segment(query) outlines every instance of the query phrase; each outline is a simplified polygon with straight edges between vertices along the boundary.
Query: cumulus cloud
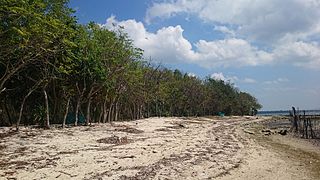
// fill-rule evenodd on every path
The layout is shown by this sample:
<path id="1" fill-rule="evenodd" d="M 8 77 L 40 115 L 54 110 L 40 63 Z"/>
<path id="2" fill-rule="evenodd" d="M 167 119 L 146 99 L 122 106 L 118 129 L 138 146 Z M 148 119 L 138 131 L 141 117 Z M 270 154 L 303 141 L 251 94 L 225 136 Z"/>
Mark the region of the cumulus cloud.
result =
<path id="1" fill-rule="evenodd" d="M 286 78 L 278 78 L 274 80 L 271 80 L 263 82 L 263 84 L 271 85 L 280 84 L 287 82 L 288 82 L 290 81 Z"/>
<path id="2" fill-rule="evenodd" d="M 217 73 L 214 73 L 210 75 L 211 78 L 215 80 L 219 80 L 217 81 L 221 80 L 225 82 L 228 82 L 235 83 L 235 81 L 239 80 L 239 78 L 235 76 L 226 76 L 221 72 Z"/>
<path id="3" fill-rule="evenodd" d="M 255 80 L 251 78 L 247 78 L 243 79 L 244 84 L 245 83 L 252 84 L 256 83 L 256 80 Z"/>
<path id="4" fill-rule="evenodd" d="M 197 54 L 201 63 L 201 61 L 207 66 L 222 66 L 226 67 L 233 66 L 254 66 L 264 64 L 270 64 L 273 60 L 272 54 L 261 50 L 253 46 L 248 42 L 242 39 L 231 38 L 231 39 L 218 40 L 214 41 L 209 41 L 201 40 L 194 45 L 197 47 Z"/>
<path id="5" fill-rule="evenodd" d="M 235 31 L 228 28 L 229 27 L 223 26 L 215 26 L 214 29 L 216 31 L 218 31 L 230 36 L 234 37 L 235 35 Z"/>
<path id="6" fill-rule="evenodd" d="M 188 40 L 183 37 L 183 30 L 181 26 L 171 26 L 160 29 L 157 32 L 153 33 L 148 32 L 142 22 L 138 22 L 132 19 L 123 21 L 117 21 L 115 17 L 111 15 L 111 17 L 107 19 L 106 24 L 102 25 L 102 26 L 112 30 L 116 27 L 115 26 L 123 26 L 125 31 L 134 42 L 136 46 L 145 50 L 144 56 L 148 58 L 151 57 L 158 61 L 165 63 L 173 63 L 185 61 L 188 63 L 194 59 L 196 59 L 196 55 L 192 50 L 192 45 Z"/>
<path id="7" fill-rule="evenodd" d="M 154 3 L 146 12 L 146 21 L 150 23 L 156 18 L 168 18 L 180 13 L 189 13 L 197 16 L 206 22 L 215 24 L 218 23 L 220 24 L 235 25 L 239 28 L 236 29 L 237 34 L 251 40 L 255 40 L 261 42 L 279 41 L 279 40 L 291 38 L 304 38 L 319 33 L 320 15 L 320 0 L 261 0 L 257 1 L 253 0 L 217 0 L 213 1 L 201 0 L 173 0 L 171 1 L 167 1 Z"/>
<path id="8" fill-rule="evenodd" d="M 158 61 L 165 63 L 177 63 L 181 62 L 186 63 L 194 63 L 206 68 L 222 67 L 237 66 L 253 66 L 271 63 L 273 59 L 272 54 L 261 50 L 253 46 L 248 42 L 242 39 L 232 38 L 212 41 L 200 40 L 192 45 L 183 35 L 184 30 L 180 25 L 164 27 L 154 33 L 148 32 L 143 23 L 132 20 L 119 21 L 112 15 L 102 26 L 112 30 L 117 26 L 122 26 L 124 29 L 133 40 L 136 46 L 145 50 L 145 57 L 149 58 L 150 57 Z"/>
<path id="9" fill-rule="evenodd" d="M 189 40 L 185 38 L 183 34 L 184 30 L 180 25 L 164 27 L 154 32 L 149 32 L 143 23 L 132 19 L 122 21 L 118 21 L 115 16 L 111 16 L 102 26 L 109 29 L 113 30 L 118 26 L 122 26 L 137 47 L 141 48 L 145 51 L 144 54 L 147 59 L 151 58 L 162 63 L 184 63 L 195 64 L 210 69 L 218 67 L 230 67 L 253 66 L 273 64 L 279 63 L 290 64 L 302 67 L 318 69 L 320 68 L 320 47 L 318 43 L 314 41 L 304 42 L 306 41 L 286 42 L 282 42 L 275 45 L 268 51 L 263 50 L 257 46 L 255 46 L 247 40 L 231 36 L 224 39 L 210 41 L 204 40 L 200 40 L 192 44 Z M 234 32 L 225 26 L 216 26 L 215 29 L 231 35 Z"/>
<path id="10" fill-rule="evenodd" d="M 318 43 L 316 42 L 312 42 L 306 43 L 308 42 L 297 41 L 299 42 L 287 43 L 283 44 L 277 47 L 274 51 L 275 58 L 287 62 L 289 62 L 297 66 L 305 67 L 313 69 L 319 69 L 320 65 L 320 47 Z"/>

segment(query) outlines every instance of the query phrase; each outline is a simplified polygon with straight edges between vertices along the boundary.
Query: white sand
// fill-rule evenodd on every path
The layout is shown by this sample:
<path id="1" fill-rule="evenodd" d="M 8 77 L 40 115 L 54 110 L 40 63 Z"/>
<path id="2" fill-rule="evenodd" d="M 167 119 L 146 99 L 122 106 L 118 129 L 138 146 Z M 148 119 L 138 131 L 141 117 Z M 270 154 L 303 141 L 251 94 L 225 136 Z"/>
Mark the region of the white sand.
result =
<path id="1" fill-rule="evenodd" d="M 282 170 L 288 172 L 283 174 L 278 167 L 282 168 L 286 167 L 286 163 L 273 152 L 258 145 L 239 129 L 241 123 L 253 120 L 247 117 L 219 118 L 221 119 L 197 118 L 184 119 L 178 118 L 152 118 L 129 122 L 118 122 L 112 125 L 108 124 L 96 124 L 90 127 L 77 127 L 62 129 L 53 129 L 47 130 L 22 128 L 20 133 L 0 139 L 0 178 L 35 179 L 205 179 L 209 178 L 236 179 L 301 179 L 298 173 L 290 175 L 297 170 L 289 168 Z M 106 138 L 112 138 L 115 144 L 109 144 Z M 131 132 L 124 132 L 120 130 L 126 130 Z M 0 132 L 6 131 L 1 128 Z"/>

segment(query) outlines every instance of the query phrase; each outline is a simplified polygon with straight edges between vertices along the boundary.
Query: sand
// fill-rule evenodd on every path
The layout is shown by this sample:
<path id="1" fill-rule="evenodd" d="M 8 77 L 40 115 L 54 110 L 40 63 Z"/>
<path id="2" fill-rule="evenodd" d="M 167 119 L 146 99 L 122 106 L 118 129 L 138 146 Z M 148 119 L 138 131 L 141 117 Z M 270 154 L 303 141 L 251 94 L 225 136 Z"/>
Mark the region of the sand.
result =
<path id="1" fill-rule="evenodd" d="M 265 146 L 264 143 L 271 140 L 256 139 L 256 131 L 246 125 L 263 120 L 263 118 L 245 117 L 228 117 L 220 118 L 214 117 L 212 118 L 152 118 L 128 122 L 119 122 L 112 124 L 94 124 L 90 126 L 84 126 L 61 129 L 56 127 L 49 130 L 36 129 L 25 127 L 18 133 L 6 134 L 10 131 L 7 127 L 0 129 L 0 179 L 107 179 L 311 179 L 315 178 L 305 164 L 297 162 L 294 158 L 288 157 L 271 146 Z M 255 132 L 252 134 L 245 132 L 249 130 Z"/>

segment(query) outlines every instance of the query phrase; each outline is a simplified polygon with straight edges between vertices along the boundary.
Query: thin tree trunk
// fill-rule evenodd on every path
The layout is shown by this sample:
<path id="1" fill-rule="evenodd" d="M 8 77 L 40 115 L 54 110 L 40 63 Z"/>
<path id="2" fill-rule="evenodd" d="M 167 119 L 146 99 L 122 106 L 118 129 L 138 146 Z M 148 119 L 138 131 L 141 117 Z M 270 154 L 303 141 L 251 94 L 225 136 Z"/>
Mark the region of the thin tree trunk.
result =
<path id="1" fill-rule="evenodd" d="M 3 105 L 7 115 L 10 127 L 11 125 L 12 127 L 12 120 L 7 104 L 7 99 L 5 96 L 4 104 L 5 105 Z"/>
<path id="2" fill-rule="evenodd" d="M 138 109 L 137 116 L 138 114 L 137 119 L 141 119 L 141 105 L 138 105 Z"/>
<path id="3" fill-rule="evenodd" d="M 89 124 L 91 121 L 90 112 L 91 102 L 91 98 L 93 90 L 93 88 L 92 86 L 89 92 L 87 97 L 88 101 L 87 106 L 86 121 L 86 123 L 84 124 L 88 125 L 89 125 Z"/>
<path id="4" fill-rule="evenodd" d="M 84 124 L 89 125 L 90 121 L 90 110 L 91 102 L 91 98 L 88 99 L 87 108 L 86 121 L 86 123 Z"/>
<path id="5" fill-rule="evenodd" d="M 118 121 L 119 110 L 118 103 L 119 102 L 116 102 L 115 109 L 115 121 Z"/>
<path id="6" fill-rule="evenodd" d="M 140 119 L 140 107 L 141 106 L 137 105 L 137 113 L 136 111 L 137 115 L 136 116 L 137 120 Z"/>
<path id="7" fill-rule="evenodd" d="M 112 119 L 112 113 L 113 107 L 113 103 L 112 103 L 109 108 L 108 113 L 108 122 L 111 123 Z"/>
<path id="8" fill-rule="evenodd" d="M 77 90 L 78 92 L 78 96 L 79 96 L 77 100 L 76 108 L 75 117 L 75 126 L 79 125 L 78 124 L 79 118 L 79 111 L 81 104 L 81 100 L 86 89 L 86 83 L 84 79 L 84 87 L 81 92 L 80 89 L 78 85 L 78 83 L 76 83 Z"/>
<path id="9" fill-rule="evenodd" d="M 67 101 L 65 114 L 64 115 L 62 127 L 65 128 L 66 121 L 69 109 L 69 106 L 71 97 L 69 97 Z"/>
<path id="10" fill-rule="evenodd" d="M 113 110 L 114 112 L 114 107 L 116 98 L 114 97 L 112 100 L 112 101 L 109 108 L 108 117 L 108 121 L 110 124 L 112 120 L 113 122 L 114 115 Z"/>
<path id="11" fill-rule="evenodd" d="M 76 106 L 75 115 L 75 124 L 73 125 L 77 126 L 78 125 L 79 115 L 79 110 L 81 101 L 81 97 L 78 97 Z"/>
<path id="12" fill-rule="evenodd" d="M 43 91 L 45 100 L 45 104 L 46 110 L 45 109 L 46 114 L 45 127 L 46 128 L 48 128 L 49 130 L 50 126 L 50 122 L 49 107 L 48 96 L 46 91 L 44 88 Z"/>
<path id="13" fill-rule="evenodd" d="M 21 121 L 24 105 L 26 100 L 29 95 L 28 95 L 26 96 L 25 96 L 20 106 L 19 118 L 18 119 L 16 125 L 16 131 L 19 131 L 19 126 Z"/>
<path id="14" fill-rule="evenodd" d="M 132 107 L 129 109 L 129 111 L 131 116 L 131 120 L 134 120 L 134 115 Z M 134 106 L 134 105 L 133 104 L 133 106 Z"/>
<path id="15" fill-rule="evenodd" d="M 113 104 L 111 109 L 110 118 L 110 122 L 113 122 L 115 118 L 115 104 Z"/>
<path id="16" fill-rule="evenodd" d="M 106 123 L 108 114 L 107 109 L 107 98 L 105 98 L 103 105 L 103 123 Z"/>
<path id="17" fill-rule="evenodd" d="M 147 106 L 147 118 L 151 117 L 150 116 L 150 105 L 148 101 Z"/>
<path id="18" fill-rule="evenodd" d="M 19 126 L 21 121 L 24 105 L 26 100 L 32 93 L 35 89 L 34 87 L 33 90 L 32 88 L 24 98 L 21 104 L 20 108 L 19 117 L 16 124 L 16 131 L 19 131 Z"/>
<path id="19" fill-rule="evenodd" d="M 136 106 L 137 105 L 133 104 L 133 120 L 136 120 Z"/>
<path id="20" fill-rule="evenodd" d="M 52 86 L 53 92 L 53 104 L 54 102 L 53 107 L 53 109 L 52 114 L 51 114 L 54 119 L 55 119 L 58 117 L 56 116 L 57 114 L 58 105 L 59 101 L 58 103 L 59 100 L 57 96 L 56 89 L 56 84 L 54 80 L 53 83 L 53 88 Z M 59 116 L 60 113 L 58 113 L 58 116 Z M 60 117 L 57 118 L 59 118 L 60 120 Z"/>
<path id="21" fill-rule="evenodd" d="M 100 113 L 98 119 L 98 123 L 101 123 L 102 118 L 104 114 L 104 104 L 100 106 L 101 108 L 100 109 Z"/>

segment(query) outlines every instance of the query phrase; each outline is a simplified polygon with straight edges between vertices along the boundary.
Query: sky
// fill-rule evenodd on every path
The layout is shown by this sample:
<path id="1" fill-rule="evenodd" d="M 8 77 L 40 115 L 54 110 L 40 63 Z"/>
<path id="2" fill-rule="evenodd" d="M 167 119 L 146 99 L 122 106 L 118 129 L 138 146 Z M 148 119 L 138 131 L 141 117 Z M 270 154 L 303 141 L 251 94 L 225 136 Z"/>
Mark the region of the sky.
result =
<path id="1" fill-rule="evenodd" d="M 303 109 L 320 109 L 320 0 L 174 0 L 71 0 L 69 6 L 75 10 L 79 23 L 84 24 L 93 21 L 110 30 L 114 29 L 114 25 L 122 26 L 136 46 L 143 49 L 145 59 L 150 60 L 154 63 L 160 63 L 166 67 L 173 69 L 177 68 L 186 73 L 203 78 L 209 76 L 213 78 L 231 82 L 242 91 L 246 91 L 255 96 L 263 106 L 263 110 L 286 110 L 294 106 Z"/>

